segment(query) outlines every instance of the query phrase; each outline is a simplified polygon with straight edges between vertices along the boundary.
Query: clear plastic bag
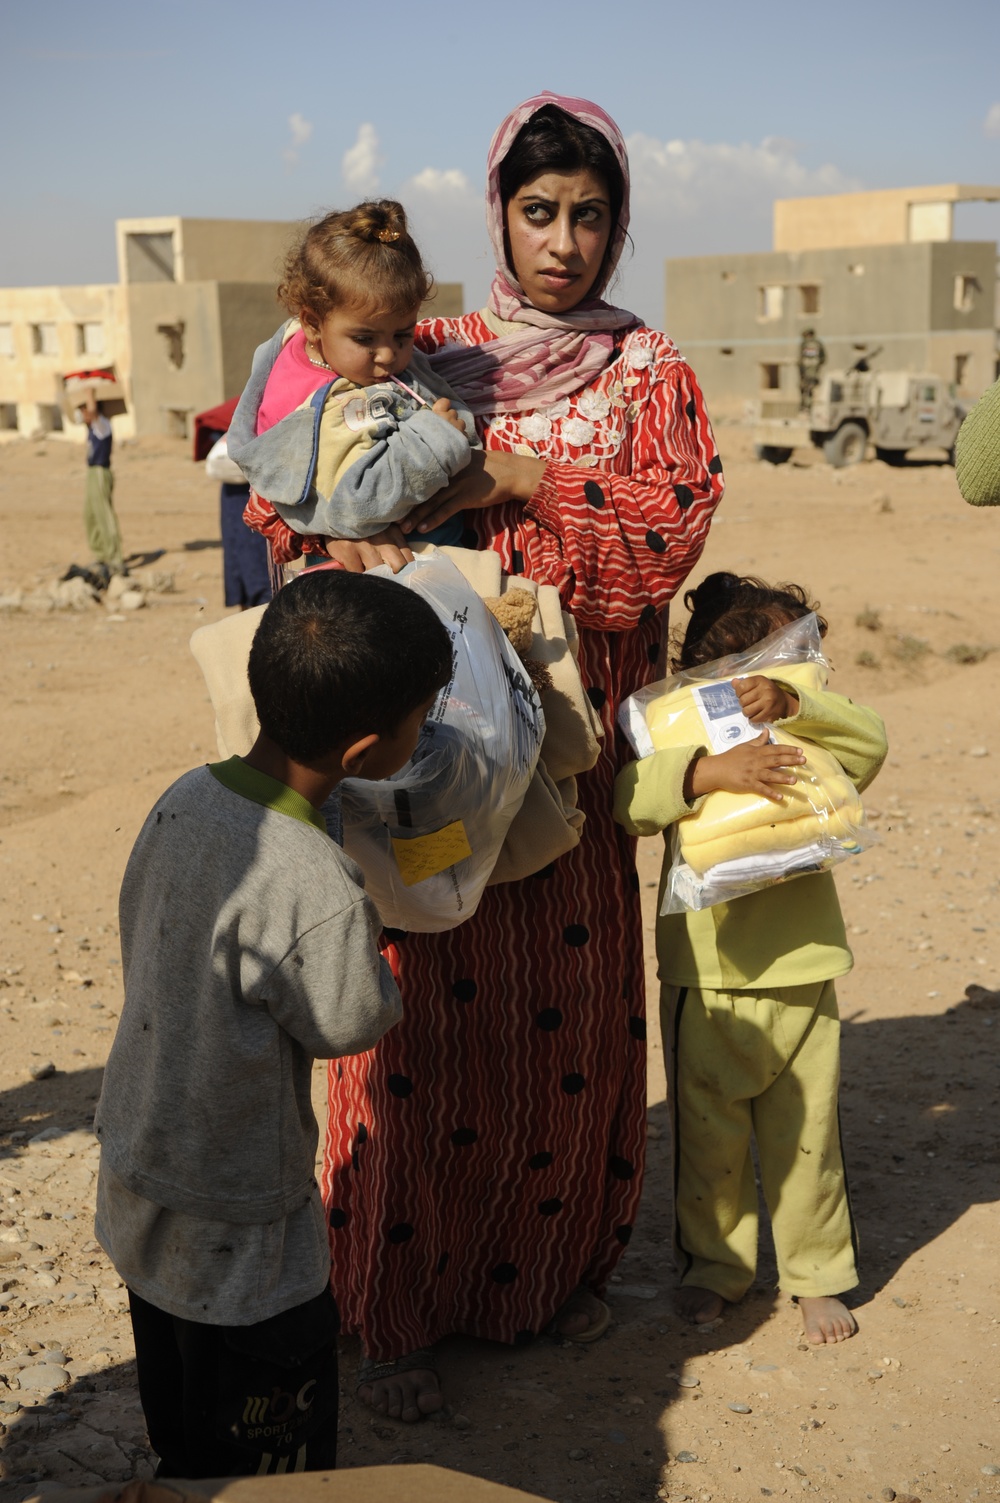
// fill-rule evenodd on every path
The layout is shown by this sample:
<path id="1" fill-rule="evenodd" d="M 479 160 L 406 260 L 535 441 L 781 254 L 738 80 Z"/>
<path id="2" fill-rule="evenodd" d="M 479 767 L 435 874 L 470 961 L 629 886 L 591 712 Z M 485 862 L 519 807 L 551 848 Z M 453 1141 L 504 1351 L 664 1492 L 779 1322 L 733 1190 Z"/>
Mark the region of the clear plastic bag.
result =
<path id="1" fill-rule="evenodd" d="M 453 675 L 434 703 L 411 761 L 392 778 L 379 782 L 349 778 L 341 786 L 345 850 L 362 866 L 368 891 L 388 927 L 425 932 L 442 932 L 467 920 L 475 912 L 511 824 L 534 774 L 546 725 L 539 699 L 518 656 L 472 586 L 448 558 L 437 554 L 417 558 L 397 575 L 375 569 L 422 596 L 432 606 L 453 637 Z"/>
<path id="2" fill-rule="evenodd" d="M 801 747 L 807 759 L 796 771 L 796 785 L 784 787 L 780 806 L 760 796 L 717 791 L 709 794 L 697 811 L 677 822 L 672 831 L 673 857 L 664 892 L 661 914 L 704 909 L 806 873 L 825 870 L 874 843 L 856 788 L 830 752 L 780 726 L 768 728 L 772 743 Z M 760 673 L 812 691 L 825 689 L 829 672 L 815 615 L 811 613 L 784 626 L 748 650 L 678 674 L 637 691 L 619 707 L 619 724 L 640 758 L 667 748 L 706 745 L 711 753 L 721 753 L 761 734 L 743 715 L 731 680 Z"/>

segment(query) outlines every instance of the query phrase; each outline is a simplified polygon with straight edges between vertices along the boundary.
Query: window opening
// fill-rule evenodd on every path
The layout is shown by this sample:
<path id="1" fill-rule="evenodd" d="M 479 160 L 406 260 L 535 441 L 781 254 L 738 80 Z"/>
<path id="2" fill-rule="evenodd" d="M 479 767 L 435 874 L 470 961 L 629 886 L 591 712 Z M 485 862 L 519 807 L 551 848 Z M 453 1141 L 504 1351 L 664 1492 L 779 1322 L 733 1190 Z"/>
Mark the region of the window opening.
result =
<path id="1" fill-rule="evenodd" d="M 763 320 L 776 320 L 782 318 L 784 307 L 784 287 L 780 285 L 770 285 L 758 287 L 758 317 Z"/>
<path id="2" fill-rule="evenodd" d="M 56 323 L 40 322 L 31 325 L 32 349 L 33 353 L 45 356 L 55 356 L 59 353 Z"/>

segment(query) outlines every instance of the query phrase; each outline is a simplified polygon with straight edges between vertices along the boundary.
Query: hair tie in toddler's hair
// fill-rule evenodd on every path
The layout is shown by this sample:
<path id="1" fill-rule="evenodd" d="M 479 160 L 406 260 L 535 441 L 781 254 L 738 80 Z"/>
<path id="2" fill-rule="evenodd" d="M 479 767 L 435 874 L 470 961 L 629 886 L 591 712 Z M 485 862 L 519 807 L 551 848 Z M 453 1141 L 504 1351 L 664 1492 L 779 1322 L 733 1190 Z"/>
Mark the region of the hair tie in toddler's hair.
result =
<path id="1" fill-rule="evenodd" d="M 392 243 L 398 241 L 401 237 L 399 230 L 393 230 L 386 228 L 381 228 L 376 233 L 377 239 L 383 243 Z"/>

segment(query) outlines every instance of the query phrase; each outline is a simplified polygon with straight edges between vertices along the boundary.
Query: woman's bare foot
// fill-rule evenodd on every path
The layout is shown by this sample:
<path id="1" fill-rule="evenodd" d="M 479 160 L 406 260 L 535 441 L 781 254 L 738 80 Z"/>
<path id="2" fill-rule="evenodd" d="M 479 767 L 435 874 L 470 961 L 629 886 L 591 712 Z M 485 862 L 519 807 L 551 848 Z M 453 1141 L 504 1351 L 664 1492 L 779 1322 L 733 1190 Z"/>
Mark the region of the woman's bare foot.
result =
<path id="1" fill-rule="evenodd" d="M 610 1324 L 611 1316 L 608 1306 L 588 1289 L 581 1287 L 574 1292 L 558 1311 L 553 1321 L 553 1328 L 557 1335 L 565 1339 L 585 1344 L 598 1339 L 607 1329 Z"/>
<path id="2" fill-rule="evenodd" d="M 822 1297 L 800 1297 L 797 1301 L 802 1314 L 806 1338 L 812 1345 L 834 1344 L 847 1340 L 857 1332 L 858 1326 L 852 1314 L 839 1298 L 830 1296 Z"/>
<path id="3" fill-rule="evenodd" d="M 713 1321 L 722 1315 L 726 1301 L 716 1292 L 694 1286 L 683 1286 L 676 1292 L 674 1303 L 678 1314 L 690 1323 L 703 1324 Z"/>
<path id="4" fill-rule="evenodd" d="M 357 1390 L 358 1398 L 378 1413 L 408 1423 L 413 1423 L 442 1408 L 443 1398 L 437 1372 L 429 1366 L 409 1366 L 412 1361 L 429 1358 L 429 1352 L 418 1352 L 391 1362 L 378 1363 L 362 1357 Z"/>

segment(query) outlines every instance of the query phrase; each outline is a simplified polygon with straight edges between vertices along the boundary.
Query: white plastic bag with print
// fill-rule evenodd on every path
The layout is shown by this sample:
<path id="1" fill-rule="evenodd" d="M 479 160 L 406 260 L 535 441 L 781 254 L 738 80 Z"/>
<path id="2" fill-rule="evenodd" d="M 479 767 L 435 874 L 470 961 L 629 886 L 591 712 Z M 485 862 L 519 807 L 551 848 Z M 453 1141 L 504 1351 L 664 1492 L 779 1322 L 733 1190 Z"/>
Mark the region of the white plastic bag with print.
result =
<path id="1" fill-rule="evenodd" d="M 440 554 L 417 558 L 396 576 L 386 568 L 372 570 L 419 594 L 432 606 L 453 638 L 453 675 L 432 706 L 412 759 L 394 777 L 380 782 L 346 779 L 341 785 L 345 848 L 364 870 L 367 890 L 388 928 L 428 932 L 448 930 L 467 920 L 476 910 L 511 823 L 533 777 L 546 726 L 539 698 L 514 650 L 475 590 L 451 561 Z"/>
<path id="2" fill-rule="evenodd" d="M 708 794 L 697 811 L 676 822 L 672 832 L 672 859 L 660 912 L 666 914 L 705 909 L 803 874 L 825 870 L 873 843 L 858 791 L 831 753 L 811 742 L 799 739 L 785 726 L 768 727 L 772 743 L 801 747 L 807 761 L 795 769 L 796 784 L 781 787 L 783 802 L 777 805 L 758 795 L 717 791 Z M 670 747 L 707 746 L 710 753 L 720 753 L 760 735 L 760 727 L 752 725 L 743 714 L 731 680 L 761 673 L 810 692 L 826 688 L 829 672 L 815 615 L 810 613 L 783 626 L 749 650 L 686 670 L 636 692 L 620 706 L 619 723 L 640 758 Z"/>

